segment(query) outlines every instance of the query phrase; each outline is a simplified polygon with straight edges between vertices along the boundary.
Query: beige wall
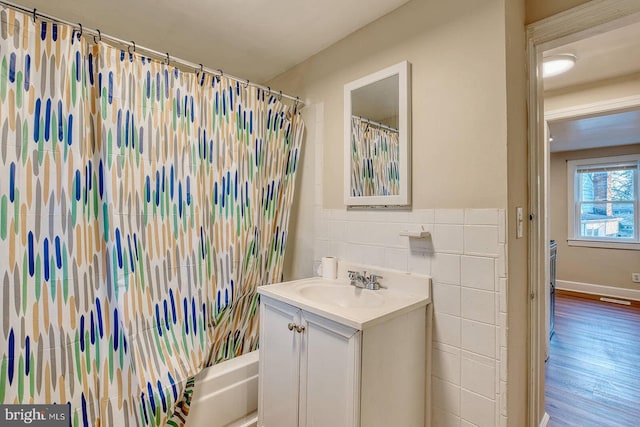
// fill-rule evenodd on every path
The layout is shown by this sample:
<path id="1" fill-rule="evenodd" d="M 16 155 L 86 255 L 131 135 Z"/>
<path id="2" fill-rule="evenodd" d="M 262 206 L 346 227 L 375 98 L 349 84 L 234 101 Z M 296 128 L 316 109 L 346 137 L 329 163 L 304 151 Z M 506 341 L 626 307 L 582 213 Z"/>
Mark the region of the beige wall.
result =
<path id="1" fill-rule="evenodd" d="M 414 0 L 403 7 L 358 31 L 270 82 L 271 86 L 302 95 L 313 103 L 324 103 L 324 159 L 332 159 L 324 163 L 324 208 L 343 207 L 343 88 L 345 83 L 404 60 L 412 63 L 413 128 L 412 137 L 413 161 L 413 206 L 417 208 L 449 207 L 506 208 L 507 192 L 506 108 L 504 16 L 503 0 L 464 0 L 445 2 L 434 0 Z"/>
<path id="2" fill-rule="evenodd" d="M 550 175 L 550 237 L 558 242 L 557 275 L 558 280 L 570 281 L 625 288 L 638 290 L 638 286 L 631 281 L 631 273 L 637 271 L 640 267 L 640 252 L 633 250 L 629 250 L 577 247 L 567 245 L 568 231 L 567 227 L 568 217 L 567 182 L 567 161 L 571 160 L 640 153 L 640 144 L 605 148 L 555 153 L 551 154 Z"/>
<path id="3" fill-rule="evenodd" d="M 590 0 L 526 0 L 526 23 L 529 24 L 540 20 L 561 12 L 584 3 L 586 3 Z"/>

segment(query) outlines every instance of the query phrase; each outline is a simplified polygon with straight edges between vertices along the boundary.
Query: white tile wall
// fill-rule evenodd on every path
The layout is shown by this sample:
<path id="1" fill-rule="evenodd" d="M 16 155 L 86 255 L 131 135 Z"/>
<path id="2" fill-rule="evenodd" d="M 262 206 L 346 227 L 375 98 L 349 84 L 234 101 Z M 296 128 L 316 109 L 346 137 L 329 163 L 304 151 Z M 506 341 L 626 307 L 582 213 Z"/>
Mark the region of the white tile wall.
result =
<path id="1" fill-rule="evenodd" d="M 507 318 L 506 309 L 508 282 L 506 275 L 505 213 L 503 209 L 433 209 L 406 211 L 347 210 L 328 210 L 318 207 L 316 223 L 317 236 L 315 258 L 330 255 L 360 263 L 431 275 L 434 314 L 433 321 L 432 380 L 433 426 L 460 426 L 464 425 L 493 426 L 501 422 L 506 415 L 507 360 L 506 333 Z M 431 238 L 427 240 L 408 239 L 399 235 L 401 230 L 430 230 Z"/>
<path id="2" fill-rule="evenodd" d="M 465 319 L 462 319 L 462 340 L 463 348 L 488 357 L 495 358 L 496 354 L 496 329 L 494 325 L 477 322 Z"/>
<path id="3" fill-rule="evenodd" d="M 461 348 L 462 339 L 461 336 L 462 320 L 459 316 L 455 316 L 444 313 L 438 311 L 434 311 L 433 320 L 433 338 L 435 342 L 442 343 Z"/>
<path id="4" fill-rule="evenodd" d="M 463 256 L 461 259 L 461 284 L 466 287 L 470 287 L 490 291 L 495 291 L 495 259 L 487 257 Z"/>
<path id="5" fill-rule="evenodd" d="M 464 250 L 466 254 L 485 256 L 497 257 L 498 253 L 498 226 L 467 225 L 465 226 L 464 241 Z"/>
<path id="6" fill-rule="evenodd" d="M 478 427 L 495 427 L 496 423 L 496 412 L 495 408 L 496 404 L 495 400 L 486 398 L 480 395 L 462 388 L 461 397 L 461 415 L 464 420 L 469 422 Z"/>
<path id="7" fill-rule="evenodd" d="M 460 386 L 434 376 L 432 379 L 432 405 L 436 408 L 442 409 L 444 411 L 452 414 L 456 416 L 460 416 L 461 404 L 460 398 L 461 400 Z"/>
<path id="8" fill-rule="evenodd" d="M 447 284 L 433 281 L 432 286 L 432 299 L 435 310 L 438 312 L 449 314 L 456 316 L 461 316 L 461 287 L 458 285 Z"/>
<path id="9" fill-rule="evenodd" d="M 496 371 L 495 360 L 472 353 L 463 351 L 461 357 L 461 386 L 465 389 L 481 395 L 489 399 L 494 399 L 497 389 L 495 381 L 496 375 Z"/>
<path id="10" fill-rule="evenodd" d="M 314 268 L 322 256 L 332 255 L 351 261 L 429 275 L 433 277 L 432 296 L 434 310 L 432 358 L 432 426 L 487 426 L 506 425 L 507 355 L 506 343 L 507 329 L 507 305 L 508 279 L 506 273 L 507 258 L 506 215 L 504 209 L 451 209 L 367 210 L 324 209 L 322 199 L 324 110 L 320 104 L 316 111 L 315 133 L 306 140 L 315 154 L 315 213 L 311 227 L 315 231 Z M 431 239 L 409 239 L 398 234 L 403 230 L 425 230 L 431 232 Z"/>
<path id="11" fill-rule="evenodd" d="M 461 426 L 461 421 L 460 417 L 448 412 L 447 412 L 439 407 L 432 407 L 432 427 L 457 427 Z"/>
<path id="12" fill-rule="evenodd" d="M 463 318 L 493 325 L 496 318 L 496 294 L 493 292 L 483 291 L 467 288 L 463 288 L 461 297 L 462 313 Z"/>
<path id="13" fill-rule="evenodd" d="M 451 346 L 437 342 L 432 345 L 432 374 L 436 377 L 450 382 L 456 385 L 461 385 L 461 351 L 459 347 Z"/>

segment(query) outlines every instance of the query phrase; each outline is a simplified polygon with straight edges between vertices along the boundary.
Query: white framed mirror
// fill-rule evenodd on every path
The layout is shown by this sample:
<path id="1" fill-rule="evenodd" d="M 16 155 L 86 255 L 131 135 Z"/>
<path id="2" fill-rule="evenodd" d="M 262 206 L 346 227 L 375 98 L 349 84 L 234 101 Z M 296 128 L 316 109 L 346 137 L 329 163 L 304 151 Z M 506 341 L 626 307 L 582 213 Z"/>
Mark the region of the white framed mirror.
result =
<path id="1" fill-rule="evenodd" d="M 410 139 L 411 126 L 410 119 L 411 114 L 410 73 L 410 62 L 404 61 L 346 84 L 344 88 L 344 201 L 347 206 L 383 206 L 394 207 L 409 206 L 411 202 Z"/>

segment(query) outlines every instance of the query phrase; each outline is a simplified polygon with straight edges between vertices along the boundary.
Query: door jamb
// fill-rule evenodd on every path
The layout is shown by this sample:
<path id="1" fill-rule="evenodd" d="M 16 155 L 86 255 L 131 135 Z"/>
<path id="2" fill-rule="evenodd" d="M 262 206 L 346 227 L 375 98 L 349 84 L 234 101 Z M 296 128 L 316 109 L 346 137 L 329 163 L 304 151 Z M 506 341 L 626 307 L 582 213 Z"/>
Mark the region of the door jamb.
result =
<path id="1" fill-rule="evenodd" d="M 528 135 L 529 175 L 528 179 L 530 215 L 529 240 L 529 363 L 528 374 L 529 378 L 528 417 L 530 427 L 545 426 L 550 418 L 544 409 L 544 388 L 545 318 L 546 260 L 545 256 L 547 245 L 543 244 L 547 231 L 545 178 L 547 173 L 545 162 L 544 118 L 542 84 L 542 53 L 546 50 L 629 24 L 640 19 L 640 3 L 636 0 L 593 0 L 584 4 L 527 26 L 528 100 Z"/>

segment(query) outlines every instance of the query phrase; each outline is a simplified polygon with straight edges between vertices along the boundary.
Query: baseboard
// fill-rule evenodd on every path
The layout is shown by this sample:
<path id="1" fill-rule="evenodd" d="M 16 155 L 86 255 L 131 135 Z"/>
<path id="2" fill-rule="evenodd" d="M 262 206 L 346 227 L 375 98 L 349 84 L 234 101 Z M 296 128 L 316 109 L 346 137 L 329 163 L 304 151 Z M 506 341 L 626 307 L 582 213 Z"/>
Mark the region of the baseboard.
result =
<path id="1" fill-rule="evenodd" d="M 545 413 L 539 425 L 539 427 L 547 427 L 549 423 L 550 419 L 550 418 L 549 414 L 545 412 Z"/>
<path id="2" fill-rule="evenodd" d="M 556 280 L 556 289 L 607 297 L 625 300 L 640 301 L 640 290 L 631 289 L 584 283 L 570 281 Z"/>
<path id="3" fill-rule="evenodd" d="M 557 295 L 561 295 L 597 301 L 605 303 L 610 303 L 617 304 L 624 307 L 628 307 L 636 309 L 640 309 L 640 302 L 639 291 L 627 289 L 623 289 L 604 286 L 581 283 L 578 282 L 556 281 L 556 291 Z"/>

